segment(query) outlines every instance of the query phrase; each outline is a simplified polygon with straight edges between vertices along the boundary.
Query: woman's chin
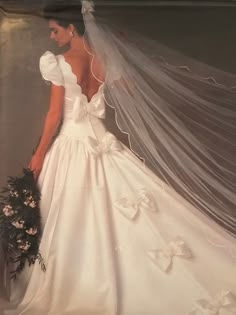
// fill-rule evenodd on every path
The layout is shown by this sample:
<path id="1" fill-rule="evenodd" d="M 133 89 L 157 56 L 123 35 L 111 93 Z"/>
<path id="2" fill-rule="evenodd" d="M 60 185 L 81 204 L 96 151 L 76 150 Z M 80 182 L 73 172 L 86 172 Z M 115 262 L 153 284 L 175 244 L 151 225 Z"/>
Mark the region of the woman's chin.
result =
<path id="1" fill-rule="evenodd" d="M 65 45 L 66 44 L 62 43 L 57 42 L 57 46 L 60 47 L 64 47 Z"/>

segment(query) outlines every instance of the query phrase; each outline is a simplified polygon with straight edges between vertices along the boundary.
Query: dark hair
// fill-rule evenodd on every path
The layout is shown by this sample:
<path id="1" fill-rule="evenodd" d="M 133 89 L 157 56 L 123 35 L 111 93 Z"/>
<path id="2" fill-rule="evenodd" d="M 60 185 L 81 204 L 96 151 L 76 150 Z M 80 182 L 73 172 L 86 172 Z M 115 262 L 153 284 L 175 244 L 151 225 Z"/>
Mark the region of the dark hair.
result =
<path id="1" fill-rule="evenodd" d="M 44 18 L 48 20 L 52 19 L 56 21 L 59 25 L 65 28 L 69 26 L 69 24 L 73 24 L 76 30 L 80 36 L 83 36 L 85 31 L 85 27 L 82 13 L 81 12 L 81 4 L 68 4 L 70 3 L 64 1 L 63 3 L 58 2 L 54 4 L 49 4 L 43 7 L 42 15 L 43 17 Z"/>

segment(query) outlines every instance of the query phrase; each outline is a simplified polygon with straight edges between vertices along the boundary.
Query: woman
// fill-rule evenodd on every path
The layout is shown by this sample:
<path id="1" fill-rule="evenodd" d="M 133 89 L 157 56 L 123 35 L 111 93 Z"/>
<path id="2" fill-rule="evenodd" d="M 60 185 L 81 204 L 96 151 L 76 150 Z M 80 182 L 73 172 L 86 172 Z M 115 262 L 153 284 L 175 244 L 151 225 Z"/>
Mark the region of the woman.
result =
<path id="1" fill-rule="evenodd" d="M 40 68 L 43 78 L 51 82 L 51 92 L 49 108 L 40 143 L 29 165 L 33 171 L 41 192 L 41 207 L 43 232 L 40 248 L 47 270 L 43 273 L 37 263 L 23 273 L 14 287 L 13 298 L 19 304 L 15 310 L 5 310 L 4 315 L 38 314 L 77 315 L 131 315 L 236 314 L 236 269 L 234 252 L 236 245 L 235 239 L 198 211 L 171 189 L 153 173 L 126 147 L 104 128 L 103 120 L 105 116 L 104 85 L 105 72 L 99 58 L 95 57 L 91 47 L 84 37 L 84 26 L 81 19 L 78 25 L 73 19 L 69 21 L 61 20 L 59 14 L 53 17 L 51 9 L 47 9 L 44 14 L 49 20 L 50 36 L 61 48 L 68 44 L 70 48 L 63 54 L 56 55 L 48 51 L 40 58 Z M 61 120 L 62 125 L 53 143 L 49 146 Z M 118 84 L 126 85 L 118 75 Z M 132 88 L 131 83 L 126 89 Z"/>

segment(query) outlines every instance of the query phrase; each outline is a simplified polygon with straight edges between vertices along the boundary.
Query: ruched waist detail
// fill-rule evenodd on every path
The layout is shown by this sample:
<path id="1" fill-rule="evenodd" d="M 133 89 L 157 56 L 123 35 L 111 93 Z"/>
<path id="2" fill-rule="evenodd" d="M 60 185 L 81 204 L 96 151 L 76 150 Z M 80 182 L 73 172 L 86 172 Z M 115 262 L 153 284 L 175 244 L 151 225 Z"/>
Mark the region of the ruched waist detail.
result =
<path id="1" fill-rule="evenodd" d="M 82 119 L 79 123 L 75 123 L 74 120 L 70 119 L 65 120 L 63 123 L 58 136 L 65 136 L 70 139 L 74 139 L 82 142 L 85 147 L 90 154 L 95 158 L 112 151 L 121 151 L 123 147 L 119 140 L 103 126 L 103 122 L 99 119 L 93 116 L 86 116 L 86 118 Z"/>
<path id="2" fill-rule="evenodd" d="M 76 122 L 72 119 L 68 117 L 69 115 L 66 118 L 64 115 L 64 119 L 60 130 L 59 135 L 64 135 L 77 140 L 86 141 L 87 137 L 91 137 L 96 139 L 98 140 L 102 140 L 106 132 L 106 129 L 101 119 L 91 115 L 87 115 L 82 119 L 78 122 Z"/>

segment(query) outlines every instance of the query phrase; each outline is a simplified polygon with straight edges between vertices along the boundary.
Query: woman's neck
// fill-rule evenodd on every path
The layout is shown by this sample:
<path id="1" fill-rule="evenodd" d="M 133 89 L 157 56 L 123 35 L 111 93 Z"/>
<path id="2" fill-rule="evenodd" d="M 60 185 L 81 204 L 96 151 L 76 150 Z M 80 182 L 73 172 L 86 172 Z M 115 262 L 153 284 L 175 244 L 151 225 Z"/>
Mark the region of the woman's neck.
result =
<path id="1" fill-rule="evenodd" d="M 88 55 L 88 52 L 92 53 L 92 52 L 91 48 L 86 40 L 82 37 L 78 36 L 74 36 L 71 40 L 70 45 L 70 52 L 76 55 Z"/>

